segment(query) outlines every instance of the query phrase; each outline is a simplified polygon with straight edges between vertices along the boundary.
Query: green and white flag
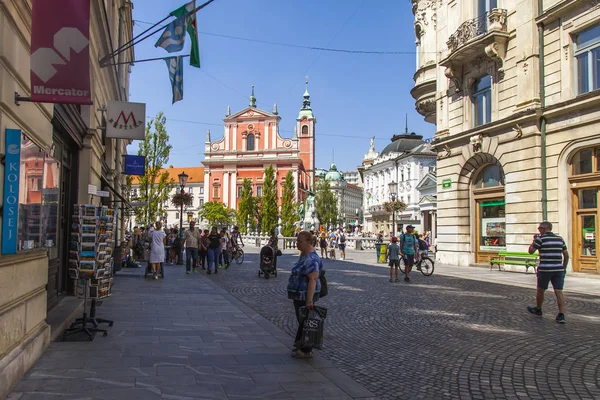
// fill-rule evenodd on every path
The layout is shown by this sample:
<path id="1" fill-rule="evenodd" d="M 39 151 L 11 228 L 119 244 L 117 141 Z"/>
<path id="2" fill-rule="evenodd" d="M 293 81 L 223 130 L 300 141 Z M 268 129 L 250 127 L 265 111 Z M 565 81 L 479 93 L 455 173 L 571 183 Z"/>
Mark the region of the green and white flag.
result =
<path id="1" fill-rule="evenodd" d="M 199 50 L 196 17 L 196 12 L 194 12 L 186 18 L 186 30 L 190 37 L 191 41 L 190 65 L 195 67 L 200 68 L 200 63 Z M 181 17 L 195 10 L 197 1 L 193 0 L 170 13 L 170 15 L 177 17 Z"/>

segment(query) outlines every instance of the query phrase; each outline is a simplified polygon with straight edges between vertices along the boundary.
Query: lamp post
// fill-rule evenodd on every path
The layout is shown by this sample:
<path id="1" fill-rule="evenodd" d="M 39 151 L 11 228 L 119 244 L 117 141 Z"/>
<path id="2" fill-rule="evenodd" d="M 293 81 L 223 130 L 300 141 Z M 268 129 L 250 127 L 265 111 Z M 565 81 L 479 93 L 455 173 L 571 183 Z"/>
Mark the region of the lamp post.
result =
<path id="1" fill-rule="evenodd" d="M 178 175 L 181 190 L 180 191 L 181 194 L 183 194 L 186 183 L 188 179 L 188 176 L 183 170 L 182 173 Z M 179 234 L 181 237 L 183 243 L 183 233 L 182 235 L 183 229 L 183 207 L 184 205 L 182 200 L 180 208 L 180 225 Z M 180 252 L 180 254 L 178 258 L 178 263 L 179 265 L 183 265 L 182 254 L 183 250 L 183 246 L 181 246 L 182 248 Z"/>
<path id="2" fill-rule="evenodd" d="M 395 182 L 390 182 L 388 185 L 390 196 L 391 201 L 394 202 L 396 201 L 398 184 Z M 392 206 L 392 236 L 395 236 L 396 224 L 395 208 L 393 204 Z"/>

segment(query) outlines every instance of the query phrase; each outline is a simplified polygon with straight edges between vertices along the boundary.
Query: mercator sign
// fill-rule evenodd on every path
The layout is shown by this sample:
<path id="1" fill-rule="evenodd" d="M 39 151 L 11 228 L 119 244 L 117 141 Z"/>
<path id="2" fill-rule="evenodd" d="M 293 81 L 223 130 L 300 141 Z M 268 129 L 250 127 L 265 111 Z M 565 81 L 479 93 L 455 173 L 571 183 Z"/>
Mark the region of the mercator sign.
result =
<path id="1" fill-rule="evenodd" d="M 76 104 L 91 104 L 89 42 L 90 0 L 32 0 L 31 64 L 31 101 L 38 102 Z"/>
<path id="2" fill-rule="evenodd" d="M 19 209 L 19 192 L 20 170 L 21 134 L 21 130 L 15 129 L 7 129 L 5 132 L 5 155 L 3 208 L 2 237 L 2 254 L 15 254 L 17 249 L 17 244 Z"/>

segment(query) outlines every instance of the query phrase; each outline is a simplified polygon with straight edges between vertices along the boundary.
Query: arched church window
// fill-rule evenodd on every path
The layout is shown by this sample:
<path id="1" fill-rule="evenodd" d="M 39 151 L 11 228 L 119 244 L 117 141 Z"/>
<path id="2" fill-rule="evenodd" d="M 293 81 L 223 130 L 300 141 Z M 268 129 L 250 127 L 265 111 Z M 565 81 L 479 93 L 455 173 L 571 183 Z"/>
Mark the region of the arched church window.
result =
<path id="1" fill-rule="evenodd" d="M 499 165 L 494 164 L 486 167 L 480 172 L 475 182 L 475 188 L 480 189 L 494 187 L 504 186 L 504 175 Z"/>
<path id="2" fill-rule="evenodd" d="M 302 128 L 302 132 L 301 130 L 302 135 L 308 135 L 308 125 L 303 125 Z"/>
<path id="3" fill-rule="evenodd" d="M 255 138 L 254 134 L 249 134 L 247 137 L 247 150 L 250 151 L 251 151 L 255 150 Z"/>

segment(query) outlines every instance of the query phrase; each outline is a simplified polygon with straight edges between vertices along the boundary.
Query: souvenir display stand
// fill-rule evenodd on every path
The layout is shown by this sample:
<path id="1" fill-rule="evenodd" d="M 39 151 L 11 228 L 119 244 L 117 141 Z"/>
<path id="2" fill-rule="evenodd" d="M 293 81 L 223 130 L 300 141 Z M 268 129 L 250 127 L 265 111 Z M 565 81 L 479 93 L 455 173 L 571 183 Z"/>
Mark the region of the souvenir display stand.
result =
<path id="1" fill-rule="evenodd" d="M 112 326 L 114 322 L 110 320 L 95 317 L 97 300 L 110 296 L 113 280 L 113 259 L 112 254 L 115 246 L 114 231 L 114 211 L 105 206 L 83 205 L 75 205 L 74 209 L 69 258 L 70 265 L 69 272 L 70 277 L 76 280 L 76 288 L 77 296 L 84 299 L 84 309 L 82 318 L 78 318 L 65 332 L 65 336 L 77 333 L 85 333 L 92 339 L 94 332 L 102 332 L 105 337 L 107 330 L 97 328 L 100 323 L 106 323 Z M 86 310 L 88 297 L 92 299 L 89 316 Z M 87 326 L 93 324 L 93 328 Z"/>

